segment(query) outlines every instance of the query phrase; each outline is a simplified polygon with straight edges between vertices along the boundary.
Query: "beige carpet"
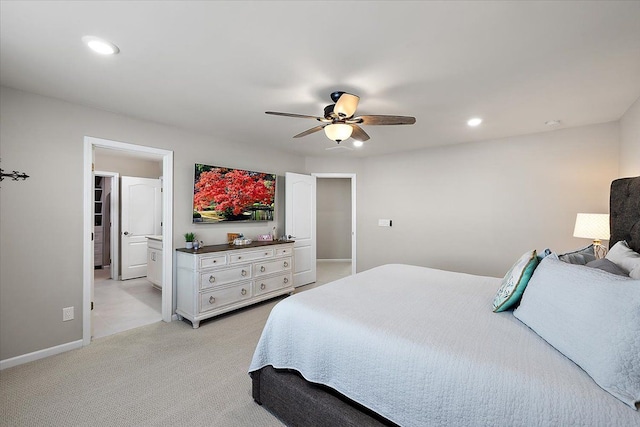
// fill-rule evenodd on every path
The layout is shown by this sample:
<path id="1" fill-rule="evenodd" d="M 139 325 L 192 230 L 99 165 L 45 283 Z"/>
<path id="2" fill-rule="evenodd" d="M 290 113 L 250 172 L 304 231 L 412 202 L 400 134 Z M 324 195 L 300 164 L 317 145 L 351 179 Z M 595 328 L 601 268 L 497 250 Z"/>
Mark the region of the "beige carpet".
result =
<path id="1" fill-rule="evenodd" d="M 280 298 L 204 322 L 195 330 L 186 322 L 157 323 L 96 340 L 90 346 L 0 371 L 0 426 L 165 426 L 176 425 L 199 426 L 283 426 L 278 420 L 251 399 L 251 381 L 246 371 L 267 317 L 274 305 Z"/>
<path id="2" fill-rule="evenodd" d="M 256 345 L 272 307 L 285 297 L 281 297 L 202 322 L 200 328 L 194 330 L 189 323 L 176 321 L 169 323 L 160 322 L 95 340 L 86 347 L 0 371 L 0 426 L 202 426 L 279 427 L 283 425 L 267 411 L 253 402 L 251 395 L 251 381 L 247 371 Z M 300 292 L 350 274 L 352 264 L 341 262 L 318 263 L 317 283 L 296 289 Z"/>

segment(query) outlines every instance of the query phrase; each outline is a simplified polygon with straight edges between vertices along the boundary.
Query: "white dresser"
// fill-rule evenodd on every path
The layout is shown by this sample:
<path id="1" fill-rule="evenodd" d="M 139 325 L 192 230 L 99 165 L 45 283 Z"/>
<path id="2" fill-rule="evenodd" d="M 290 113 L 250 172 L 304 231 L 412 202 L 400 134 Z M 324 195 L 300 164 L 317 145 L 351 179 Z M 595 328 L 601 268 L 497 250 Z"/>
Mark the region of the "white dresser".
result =
<path id="1" fill-rule="evenodd" d="M 294 289 L 292 276 L 293 268 L 293 242 L 289 241 L 278 242 L 257 242 L 244 246 L 235 246 L 223 245 L 205 246 L 196 251 L 189 249 L 177 249 L 177 313 L 180 319 L 185 318 L 191 321 L 194 328 L 198 328 L 201 320 L 287 293 L 292 293 Z"/>

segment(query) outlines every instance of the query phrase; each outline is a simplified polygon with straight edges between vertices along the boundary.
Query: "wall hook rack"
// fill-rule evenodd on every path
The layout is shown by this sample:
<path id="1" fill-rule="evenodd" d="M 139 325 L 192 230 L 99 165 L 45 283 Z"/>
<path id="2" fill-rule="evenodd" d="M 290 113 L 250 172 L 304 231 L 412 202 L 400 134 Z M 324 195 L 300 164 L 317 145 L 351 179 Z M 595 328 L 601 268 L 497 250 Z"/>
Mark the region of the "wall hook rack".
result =
<path id="1" fill-rule="evenodd" d="M 5 177 L 11 177 L 13 181 L 17 181 L 20 179 L 25 180 L 30 176 L 25 174 L 27 173 L 22 173 L 14 170 L 12 173 L 4 173 L 4 169 L 0 169 L 0 181 L 3 181 Z"/>

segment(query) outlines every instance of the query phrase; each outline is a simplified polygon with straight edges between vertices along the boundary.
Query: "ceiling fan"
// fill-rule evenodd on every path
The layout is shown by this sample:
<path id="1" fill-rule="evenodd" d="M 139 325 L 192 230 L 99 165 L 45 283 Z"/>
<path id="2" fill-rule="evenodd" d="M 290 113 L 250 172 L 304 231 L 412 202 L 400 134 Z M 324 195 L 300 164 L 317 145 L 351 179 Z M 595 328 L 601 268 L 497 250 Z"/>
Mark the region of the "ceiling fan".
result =
<path id="1" fill-rule="evenodd" d="M 335 91 L 330 95 L 334 104 L 324 107 L 324 117 L 268 111 L 264 113 L 268 114 L 299 118 L 305 118 L 314 119 L 323 123 L 296 135 L 292 138 L 300 138 L 324 129 L 325 135 L 330 139 L 339 143 L 351 137 L 358 142 L 370 140 L 369 136 L 359 125 L 408 125 L 416 123 L 415 117 L 405 116 L 383 115 L 371 115 L 355 116 L 355 112 L 358 105 L 359 100 L 358 96 L 341 91 Z"/>

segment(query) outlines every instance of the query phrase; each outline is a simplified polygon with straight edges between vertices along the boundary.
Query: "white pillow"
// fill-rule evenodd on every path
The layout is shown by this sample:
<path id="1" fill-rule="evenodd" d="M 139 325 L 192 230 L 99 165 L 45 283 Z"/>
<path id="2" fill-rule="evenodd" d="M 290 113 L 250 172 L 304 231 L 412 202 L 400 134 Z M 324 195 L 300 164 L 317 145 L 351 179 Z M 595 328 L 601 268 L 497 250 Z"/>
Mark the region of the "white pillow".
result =
<path id="1" fill-rule="evenodd" d="M 608 273 L 601 270 L 567 263 L 547 257 L 539 263 L 525 290 L 520 305 L 514 312 L 514 316 L 534 330 L 537 334 L 587 372 L 599 386 L 623 402 L 635 409 L 640 400 L 640 281 Z"/>
<path id="2" fill-rule="evenodd" d="M 610 249 L 605 258 L 610 260 L 623 269 L 634 279 L 640 279 L 640 254 L 630 249 L 626 241 L 619 241 Z"/>

